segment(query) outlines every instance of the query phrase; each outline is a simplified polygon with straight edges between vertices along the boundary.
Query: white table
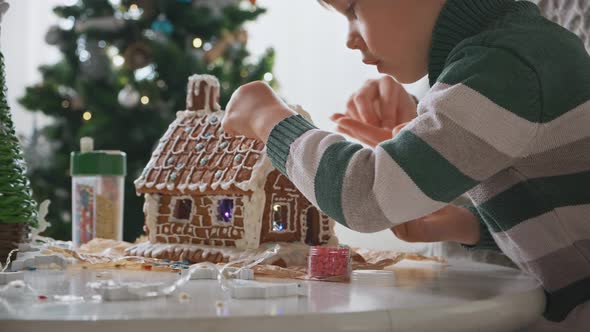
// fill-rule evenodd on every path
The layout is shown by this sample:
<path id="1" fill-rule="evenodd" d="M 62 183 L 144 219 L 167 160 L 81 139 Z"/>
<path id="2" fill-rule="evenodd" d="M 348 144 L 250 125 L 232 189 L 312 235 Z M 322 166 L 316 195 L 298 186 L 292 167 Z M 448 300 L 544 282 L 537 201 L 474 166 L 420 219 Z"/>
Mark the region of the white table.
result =
<path id="1" fill-rule="evenodd" d="M 529 277 L 513 269 L 465 261 L 452 261 L 446 266 L 436 263 L 403 261 L 394 269 L 395 286 L 372 286 L 350 283 L 309 282 L 308 296 L 304 296 L 264 300 L 238 300 L 225 298 L 216 281 L 194 280 L 181 289 L 192 297 L 187 301 L 177 296 L 139 301 L 113 302 L 88 301 L 68 303 L 58 303 L 47 300 L 36 300 L 30 303 L 0 301 L 0 325 L 3 331 L 124 331 L 129 332 L 236 331 L 277 332 L 304 331 L 308 332 L 323 331 L 512 331 L 537 319 L 542 312 L 545 304 L 544 295 L 538 283 Z M 59 294 L 72 294 L 91 298 L 92 292 L 86 286 L 87 282 L 97 280 L 97 270 L 63 271 L 38 271 L 27 272 L 25 281 L 48 296 Z M 113 280 L 167 281 L 178 277 L 176 273 L 113 271 Z"/>

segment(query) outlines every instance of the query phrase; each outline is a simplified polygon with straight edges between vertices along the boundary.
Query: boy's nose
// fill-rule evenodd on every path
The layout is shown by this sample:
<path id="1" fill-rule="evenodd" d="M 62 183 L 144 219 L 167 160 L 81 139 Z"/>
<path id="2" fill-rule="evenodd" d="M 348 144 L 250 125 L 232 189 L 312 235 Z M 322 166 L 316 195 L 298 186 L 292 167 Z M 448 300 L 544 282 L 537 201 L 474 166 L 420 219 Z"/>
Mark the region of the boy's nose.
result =
<path id="1" fill-rule="evenodd" d="M 362 47 L 362 41 L 360 37 L 359 36 L 351 35 L 350 35 L 347 41 L 346 46 L 351 49 L 361 49 Z"/>

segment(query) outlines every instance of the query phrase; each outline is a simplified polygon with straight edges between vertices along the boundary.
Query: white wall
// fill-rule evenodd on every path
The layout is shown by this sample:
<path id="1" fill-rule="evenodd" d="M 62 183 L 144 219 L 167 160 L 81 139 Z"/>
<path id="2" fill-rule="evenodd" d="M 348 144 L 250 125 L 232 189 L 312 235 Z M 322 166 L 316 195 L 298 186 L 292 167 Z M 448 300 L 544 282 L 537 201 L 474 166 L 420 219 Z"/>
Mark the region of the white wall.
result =
<path id="1" fill-rule="evenodd" d="M 59 58 L 59 52 L 56 48 L 46 44 L 44 38 L 48 27 L 57 22 L 57 17 L 53 14 L 52 9 L 56 5 L 64 3 L 71 3 L 71 0 L 8 0 L 10 7 L 2 20 L 1 49 L 5 57 L 6 77 L 8 89 L 7 94 L 8 103 L 11 108 L 17 132 L 22 135 L 27 135 L 31 132 L 33 117 L 37 116 L 40 122 L 47 121 L 42 114 L 35 115 L 30 112 L 25 112 L 23 107 L 18 104 L 17 99 L 24 95 L 25 87 L 40 82 L 41 76 L 38 70 L 38 65 L 56 62 Z"/>
<path id="2" fill-rule="evenodd" d="M 336 13 L 323 8 L 314 0 L 258 0 L 259 5 L 268 9 L 267 13 L 256 22 L 249 25 L 250 37 L 249 46 L 254 54 L 260 54 L 270 45 L 277 51 L 275 75 L 280 83 L 280 93 L 291 103 L 300 104 L 311 113 L 317 125 L 323 129 L 332 130 L 333 126 L 327 117 L 334 112 L 343 112 L 346 100 L 367 79 L 380 76 L 375 69 L 362 64 L 360 54 L 345 48 L 346 20 Z M 13 110 L 17 131 L 24 134 L 30 133 L 32 117 L 31 113 L 25 113 L 15 100 L 24 94 L 24 88 L 41 80 L 37 68 L 40 64 L 56 62 L 59 57 L 58 51 L 44 42 L 46 29 L 57 20 L 50 10 L 58 3 L 67 3 L 73 0 L 10 0 L 11 7 L 3 23 L 1 45 L 6 58 L 9 102 Z M 337 234 L 343 243 L 370 248 L 423 251 L 430 247 L 422 244 L 412 245 L 399 241 L 388 231 L 375 234 L 359 234 L 338 226 Z M 407 87 L 416 95 L 423 95 L 427 83 L 423 81 L 418 84 Z"/>

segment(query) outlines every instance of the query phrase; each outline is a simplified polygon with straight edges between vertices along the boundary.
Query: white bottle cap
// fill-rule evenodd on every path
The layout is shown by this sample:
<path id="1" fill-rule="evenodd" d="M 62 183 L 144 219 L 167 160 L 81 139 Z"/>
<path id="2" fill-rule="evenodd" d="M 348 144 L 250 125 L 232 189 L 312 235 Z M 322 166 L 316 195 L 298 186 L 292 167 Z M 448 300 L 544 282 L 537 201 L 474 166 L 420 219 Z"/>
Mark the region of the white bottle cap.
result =
<path id="1" fill-rule="evenodd" d="M 90 137 L 82 137 L 80 141 L 80 151 L 83 152 L 89 152 L 94 150 L 94 146 L 93 139 Z"/>

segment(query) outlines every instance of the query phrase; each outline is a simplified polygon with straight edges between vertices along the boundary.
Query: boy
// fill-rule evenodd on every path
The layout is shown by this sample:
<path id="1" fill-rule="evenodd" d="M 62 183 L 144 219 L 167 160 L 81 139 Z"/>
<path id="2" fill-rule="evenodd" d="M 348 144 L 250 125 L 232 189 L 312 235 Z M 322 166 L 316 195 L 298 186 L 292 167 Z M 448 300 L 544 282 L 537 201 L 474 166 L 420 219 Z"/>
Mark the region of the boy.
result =
<path id="1" fill-rule="evenodd" d="M 289 109 L 264 83 L 256 82 L 243 86 L 235 92 L 227 107 L 223 129 L 265 141 L 272 163 L 291 179 L 310 201 L 344 226 L 365 233 L 393 227 L 394 233 L 403 239 L 418 241 L 452 240 L 478 248 L 499 246 L 519 267 L 538 278 L 548 295 L 544 318 L 533 329 L 582 331 L 590 326 L 590 141 L 590 60 L 580 40 L 573 34 L 541 17 L 537 7 L 526 1 L 500 0 L 324 0 L 326 4 L 345 16 L 349 23 L 348 47 L 362 51 L 364 62 L 404 83 L 414 82 L 428 73 L 431 89 L 418 106 L 417 116 L 404 126 L 414 115 L 406 92 L 391 93 L 393 84 L 381 93 L 366 94 L 345 113 L 334 115 L 341 131 L 354 134 L 371 145 L 387 139 L 372 149 L 348 142 L 342 136 L 319 130 Z M 465 192 L 476 206 L 468 209 L 447 204 Z"/>

